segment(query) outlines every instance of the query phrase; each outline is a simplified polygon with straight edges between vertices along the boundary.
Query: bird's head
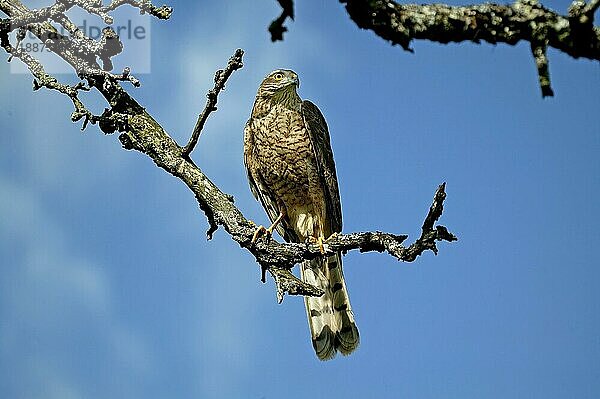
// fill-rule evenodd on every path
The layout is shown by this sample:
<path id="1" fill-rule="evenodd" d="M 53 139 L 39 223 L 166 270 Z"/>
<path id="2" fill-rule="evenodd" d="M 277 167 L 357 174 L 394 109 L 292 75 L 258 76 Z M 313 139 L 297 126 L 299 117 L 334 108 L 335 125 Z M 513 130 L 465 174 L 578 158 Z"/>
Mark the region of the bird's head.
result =
<path id="1" fill-rule="evenodd" d="M 267 75 L 260 85 L 258 92 L 259 96 L 267 96 L 269 97 L 281 92 L 291 90 L 295 92 L 296 89 L 299 85 L 298 75 L 294 71 L 285 69 L 277 69 Z"/>

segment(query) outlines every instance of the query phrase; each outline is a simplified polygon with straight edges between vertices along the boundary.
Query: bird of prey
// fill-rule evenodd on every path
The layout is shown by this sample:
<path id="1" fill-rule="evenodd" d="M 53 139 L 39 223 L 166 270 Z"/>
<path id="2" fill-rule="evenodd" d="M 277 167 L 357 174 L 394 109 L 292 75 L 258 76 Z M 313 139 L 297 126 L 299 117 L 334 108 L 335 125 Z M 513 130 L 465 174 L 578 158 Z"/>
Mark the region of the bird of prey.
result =
<path id="1" fill-rule="evenodd" d="M 320 110 L 310 101 L 301 99 L 296 92 L 299 82 L 297 74 L 291 70 L 279 69 L 268 74 L 259 87 L 252 111 L 244 130 L 244 160 L 252 193 L 262 204 L 273 224 L 266 230 L 262 225 L 255 234 L 254 241 L 261 233 L 270 235 L 275 228 L 287 242 L 318 242 L 321 246 L 328 237 L 342 230 L 342 217 L 339 190 L 327 124 Z M 341 253 L 332 256 L 316 258 L 301 265 L 302 280 L 322 289 L 325 293 L 320 297 L 305 297 L 306 310 L 314 349 L 318 358 L 324 361 L 333 358 L 337 352 L 347 355 L 356 349 L 359 344 L 359 335 L 351 308 L 342 269 Z"/>

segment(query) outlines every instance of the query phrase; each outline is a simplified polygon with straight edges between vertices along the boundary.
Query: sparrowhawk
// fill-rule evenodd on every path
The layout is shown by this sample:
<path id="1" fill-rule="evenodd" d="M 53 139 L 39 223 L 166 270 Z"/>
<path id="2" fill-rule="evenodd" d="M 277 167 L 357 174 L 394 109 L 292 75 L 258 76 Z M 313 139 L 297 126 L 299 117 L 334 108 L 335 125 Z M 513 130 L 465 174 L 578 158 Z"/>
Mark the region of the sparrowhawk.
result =
<path id="1" fill-rule="evenodd" d="M 342 231 L 342 217 L 339 190 L 327 124 L 318 107 L 308 100 L 302 101 L 296 92 L 299 82 L 297 74 L 290 70 L 278 69 L 268 75 L 259 87 L 250 118 L 244 128 L 244 160 L 252 193 L 261 203 L 273 224 L 267 229 L 261 228 L 256 231 L 270 234 L 275 228 L 287 242 L 317 241 L 321 244 L 332 234 Z M 301 267 L 302 280 L 324 290 L 324 295 L 320 297 L 305 297 L 306 310 L 314 349 L 320 360 L 332 359 L 338 351 L 345 355 L 355 350 L 359 343 L 359 335 L 351 308 L 342 269 L 341 253 L 331 256 L 317 258 L 303 263 Z"/>

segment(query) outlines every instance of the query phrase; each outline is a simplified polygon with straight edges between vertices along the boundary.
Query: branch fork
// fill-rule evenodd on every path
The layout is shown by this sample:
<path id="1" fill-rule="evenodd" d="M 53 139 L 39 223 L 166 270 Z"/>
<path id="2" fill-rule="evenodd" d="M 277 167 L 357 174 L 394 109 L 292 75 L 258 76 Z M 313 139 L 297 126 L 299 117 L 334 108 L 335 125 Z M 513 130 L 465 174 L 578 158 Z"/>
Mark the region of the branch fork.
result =
<path id="1" fill-rule="evenodd" d="M 237 49 L 233 55 L 229 60 L 225 69 L 216 71 L 214 78 L 214 87 L 207 94 L 207 101 L 204 109 L 200 114 L 188 143 L 183 147 L 182 154 L 184 157 L 188 158 L 198 142 L 200 135 L 209 116 L 213 112 L 217 110 L 217 102 L 219 93 L 225 89 L 225 84 L 233 72 L 243 67 L 242 59 L 244 52 L 242 49 Z"/>

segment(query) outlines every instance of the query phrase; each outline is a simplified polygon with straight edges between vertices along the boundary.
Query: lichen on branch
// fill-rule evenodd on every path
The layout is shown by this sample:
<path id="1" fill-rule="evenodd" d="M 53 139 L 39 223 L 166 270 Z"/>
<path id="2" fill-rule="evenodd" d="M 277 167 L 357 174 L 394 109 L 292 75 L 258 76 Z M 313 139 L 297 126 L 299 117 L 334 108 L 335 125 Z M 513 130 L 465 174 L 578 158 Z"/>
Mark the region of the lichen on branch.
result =
<path id="1" fill-rule="evenodd" d="M 490 3 L 467 6 L 450 6 L 443 4 L 420 5 L 410 4 L 402 4 L 389 0 L 339 0 L 344 4 L 351 19 L 361 28 L 371 30 L 380 37 L 394 44 L 399 44 L 404 50 L 413 51 L 409 44 L 416 39 L 427 40 L 440 43 L 471 41 L 477 43 L 483 41 L 493 44 L 502 43 L 513 45 L 521 41 L 530 41 L 532 53 L 537 69 L 542 96 L 552 96 L 546 48 L 551 47 L 557 49 L 575 58 L 581 57 L 600 61 L 600 28 L 593 26 L 593 15 L 598 7 L 599 0 L 592 0 L 587 5 L 581 1 L 576 1 L 580 6 L 571 9 L 569 15 L 563 16 L 541 5 L 535 0 L 519 0 L 509 5 L 501 5 Z"/>
<path id="2" fill-rule="evenodd" d="M 516 0 L 513 4 L 503 5 L 491 3 L 463 6 L 451 6 L 444 4 L 405 4 L 390 0 L 338 0 L 344 5 L 350 17 L 359 28 L 370 30 L 393 45 L 399 44 L 405 51 L 414 52 L 410 45 L 413 40 L 427 40 L 443 44 L 468 41 L 479 43 L 483 41 L 493 44 L 502 43 L 513 45 L 521 41 L 529 41 L 538 76 L 542 97 L 553 96 L 547 54 L 548 47 L 557 49 L 575 58 L 586 58 L 600 61 L 600 28 L 593 26 L 594 14 L 599 8 L 600 0 L 591 0 L 587 3 L 581 0 L 575 0 L 570 7 L 567 15 L 562 15 L 543 6 L 536 0 Z M 283 40 L 283 33 L 288 30 L 283 24 L 289 14 L 293 17 L 293 0 L 285 0 L 285 6 L 279 1 L 283 8 L 282 14 L 272 22 L 269 28 L 272 40 Z"/>

